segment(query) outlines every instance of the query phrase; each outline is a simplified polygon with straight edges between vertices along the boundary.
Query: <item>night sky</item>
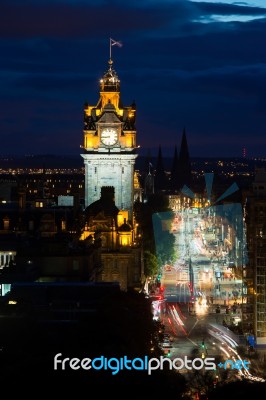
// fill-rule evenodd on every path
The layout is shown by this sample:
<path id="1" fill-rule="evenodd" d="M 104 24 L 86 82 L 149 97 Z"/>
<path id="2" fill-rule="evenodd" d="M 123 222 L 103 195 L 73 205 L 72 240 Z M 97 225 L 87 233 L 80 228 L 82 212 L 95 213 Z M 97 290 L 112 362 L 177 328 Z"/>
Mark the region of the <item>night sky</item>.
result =
<path id="1" fill-rule="evenodd" d="M 161 144 L 163 155 L 173 155 L 174 146 L 180 147 L 182 131 L 185 127 L 191 157 L 242 157 L 242 149 L 246 147 L 247 157 L 266 157 L 266 0 L 242 1 L 137 0 L 131 1 L 117 0 L 0 0 L 0 154 L 41 154 L 80 155 L 83 142 L 83 106 L 85 101 L 95 106 L 99 98 L 99 80 L 108 68 L 110 38 L 122 42 L 122 47 L 112 46 L 112 57 L 115 69 L 121 81 L 121 97 L 124 107 L 135 101 L 137 106 L 137 144 L 141 146 L 141 153 L 156 155 Z"/>

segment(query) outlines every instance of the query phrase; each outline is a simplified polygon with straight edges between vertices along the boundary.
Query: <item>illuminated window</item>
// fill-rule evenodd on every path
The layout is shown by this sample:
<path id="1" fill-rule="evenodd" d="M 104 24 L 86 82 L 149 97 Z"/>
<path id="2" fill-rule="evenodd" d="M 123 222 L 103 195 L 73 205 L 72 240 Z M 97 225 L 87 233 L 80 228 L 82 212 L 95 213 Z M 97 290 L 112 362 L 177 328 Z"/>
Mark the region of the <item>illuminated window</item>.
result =
<path id="1" fill-rule="evenodd" d="M 61 225 L 61 230 L 64 231 L 66 230 L 66 221 L 63 219 L 62 218 Z"/>
<path id="2" fill-rule="evenodd" d="M 6 216 L 3 220 L 4 228 L 4 230 L 8 230 L 10 225 L 10 219 L 7 217 Z"/>
<path id="3" fill-rule="evenodd" d="M 122 247 L 123 246 L 127 246 L 128 244 L 128 238 L 127 237 L 123 237 L 122 235 L 121 242 Z"/>

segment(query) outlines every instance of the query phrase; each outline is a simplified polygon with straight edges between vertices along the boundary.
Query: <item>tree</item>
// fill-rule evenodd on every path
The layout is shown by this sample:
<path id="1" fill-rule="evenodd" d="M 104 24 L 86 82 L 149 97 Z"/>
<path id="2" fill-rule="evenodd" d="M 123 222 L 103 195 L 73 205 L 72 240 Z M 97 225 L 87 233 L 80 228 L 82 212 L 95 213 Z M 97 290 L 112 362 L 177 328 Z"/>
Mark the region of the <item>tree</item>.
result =
<path id="1" fill-rule="evenodd" d="M 177 260 L 177 255 L 176 250 L 174 245 L 175 243 L 175 238 L 173 234 L 168 231 L 163 231 L 159 236 L 156 241 L 156 250 L 159 268 L 164 267 L 162 266 L 169 263 L 173 263 Z"/>
<path id="2" fill-rule="evenodd" d="M 167 196 L 161 193 L 149 196 L 149 199 L 147 203 L 141 203 L 139 202 L 135 203 L 135 213 L 136 219 L 140 226 L 142 231 L 142 243 L 145 257 L 146 253 L 146 266 L 145 266 L 148 276 L 155 275 L 148 271 L 156 271 L 155 264 L 155 258 L 157 258 L 157 269 L 162 267 L 166 263 L 175 261 L 177 257 L 175 246 L 175 236 L 169 231 L 175 213 L 169 208 L 169 200 Z M 162 225 L 162 218 L 166 222 L 167 228 L 166 230 Z"/>
<path id="3" fill-rule="evenodd" d="M 199 399 L 209 399 L 210 394 L 215 390 L 216 380 L 217 380 L 216 375 L 216 371 L 194 370 L 192 371 L 194 372 L 190 372 L 187 374 L 188 386 L 188 390 L 187 395 L 188 395 L 192 396 L 189 398 L 195 398 L 196 394 L 197 395 Z"/>
<path id="4" fill-rule="evenodd" d="M 158 272 L 158 261 L 156 256 L 148 250 L 144 251 L 144 273 L 146 277 L 151 277 L 157 274 Z"/>
<path id="5" fill-rule="evenodd" d="M 171 211 L 167 211 L 165 212 L 153 213 L 153 225 L 157 256 L 160 269 L 164 264 L 170 263 L 174 263 L 176 261 L 177 257 L 176 249 L 175 244 L 175 238 L 174 234 L 170 232 L 174 216 L 174 213 Z"/>

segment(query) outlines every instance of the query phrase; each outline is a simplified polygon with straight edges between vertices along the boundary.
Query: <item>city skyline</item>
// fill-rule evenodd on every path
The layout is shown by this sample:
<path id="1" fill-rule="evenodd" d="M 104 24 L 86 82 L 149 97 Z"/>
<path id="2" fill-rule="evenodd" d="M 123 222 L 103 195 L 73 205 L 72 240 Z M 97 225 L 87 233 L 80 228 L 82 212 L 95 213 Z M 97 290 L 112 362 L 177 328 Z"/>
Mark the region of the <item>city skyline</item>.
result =
<path id="1" fill-rule="evenodd" d="M 83 135 L 83 102 L 96 105 L 99 98 L 99 81 L 108 68 L 110 38 L 122 42 L 122 46 L 113 46 L 112 51 L 113 66 L 121 82 L 121 100 L 125 106 L 135 100 L 137 107 L 137 140 L 142 156 L 149 151 L 155 157 L 161 144 L 164 156 L 172 156 L 175 145 L 180 146 L 182 133 L 185 128 L 191 157 L 209 156 L 240 157 L 245 147 L 247 157 L 265 157 L 266 98 L 265 94 L 266 72 L 266 55 L 263 50 L 264 46 L 266 11 L 258 0 L 238 3 L 231 1 L 164 1 L 136 2 L 129 4 L 120 1 L 112 2 L 102 2 L 61 0 L 41 2 L 1 1 L 0 9 L 3 20 L 0 25 L 1 39 L 1 118 L 0 122 L 1 154 L 80 154 Z"/>

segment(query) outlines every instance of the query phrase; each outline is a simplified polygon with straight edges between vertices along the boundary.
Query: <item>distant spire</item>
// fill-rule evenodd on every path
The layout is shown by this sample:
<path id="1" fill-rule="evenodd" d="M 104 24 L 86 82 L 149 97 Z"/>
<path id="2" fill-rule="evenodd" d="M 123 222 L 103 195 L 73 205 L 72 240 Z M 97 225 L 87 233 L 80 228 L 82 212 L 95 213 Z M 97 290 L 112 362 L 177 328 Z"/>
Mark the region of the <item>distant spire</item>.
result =
<path id="1" fill-rule="evenodd" d="M 159 147 L 157 161 L 156 168 L 154 185 L 155 187 L 155 192 L 168 189 L 167 188 L 167 180 L 163 163 L 162 151 L 161 146 L 160 144 Z"/>
<path id="2" fill-rule="evenodd" d="M 149 196 L 150 195 L 154 194 L 154 176 L 152 172 L 149 172 L 145 178 L 144 187 L 144 195 L 147 200 Z"/>
<path id="3" fill-rule="evenodd" d="M 179 156 L 179 163 L 180 183 L 180 188 L 182 188 L 184 184 L 185 185 L 189 186 L 191 184 L 192 176 L 191 168 L 191 164 L 187 140 L 185 127 L 183 130 L 181 144 Z"/>
<path id="4" fill-rule="evenodd" d="M 183 130 L 181 142 L 180 153 L 180 159 L 183 161 L 187 161 L 189 158 L 189 154 L 187 140 L 185 127 Z"/>
<path id="5" fill-rule="evenodd" d="M 177 146 L 175 145 L 174 149 L 174 153 L 172 165 L 170 179 L 170 189 L 173 191 L 177 191 L 179 188 L 179 183 L 178 185 L 179 180 L 178 176 L 179 168 L 179 159 L 178 155 Z"/>
<path id="6" fill-rule="evenodd" d="M 153 171 L 154 167 L 152 163 L 152 158 L 150 149 L 148 149 L 144 162 L 144 167 L 145 175 L 149 174 L 148 173 Z"/>
<path id="7" fill-rule="evenodd" d="M 146 156 L 144 166 L 145 175 L 144 176 L 144 195 L 146 200 L 148 199 L 149 195 L 155 194 L 154 193 L 154 175 L 153 173 L 154 167 L 151 161 L 152 157 L 151 156 L 150 149 L 149 149 Z"/>
<path id="8" fill-rule="evenodd" d="M 158 155 L 157 159 L 156 170 L 156 174 L 159 173 L 163 173 L 165 172 L 163 164 L 162 154 L 161 145 L 159 145 Z"/>

